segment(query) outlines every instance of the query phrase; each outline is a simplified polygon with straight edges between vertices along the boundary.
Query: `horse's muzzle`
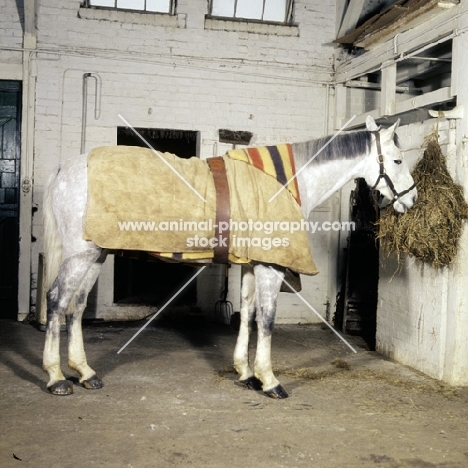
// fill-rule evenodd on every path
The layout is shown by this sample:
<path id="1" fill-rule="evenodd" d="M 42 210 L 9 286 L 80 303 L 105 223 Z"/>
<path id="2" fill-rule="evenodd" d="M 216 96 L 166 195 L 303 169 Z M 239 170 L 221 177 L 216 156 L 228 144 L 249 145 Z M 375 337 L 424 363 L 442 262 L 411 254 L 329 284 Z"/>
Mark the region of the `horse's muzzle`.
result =
<path id="1" fill-rule="evenodd" d="M 410 209 L 416 203 L 417 199 L 417 193 L 415 188 L 413 193 L 413 189 L 410 193 L 406 194 L 402 197 L 397 199 L 393 204 L 393 206 L 396 212 L 400 213 L 404 213 Z"/>

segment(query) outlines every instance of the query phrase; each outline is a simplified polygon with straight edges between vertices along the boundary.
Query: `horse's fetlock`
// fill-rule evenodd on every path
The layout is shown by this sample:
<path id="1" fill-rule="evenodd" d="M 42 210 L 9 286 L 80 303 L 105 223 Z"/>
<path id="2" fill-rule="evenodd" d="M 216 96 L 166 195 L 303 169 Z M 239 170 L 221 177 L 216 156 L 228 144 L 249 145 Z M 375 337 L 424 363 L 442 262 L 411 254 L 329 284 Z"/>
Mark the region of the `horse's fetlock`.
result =
<path id="1" fill-rule="evenodd" d="M 86 361 L 79 363 L 76 362 L 71 360 L 68 360 L 68 366 L 69 368 L 79 372 L 81 373 L 81 370 L 87 368 L 88 366 Z"/>

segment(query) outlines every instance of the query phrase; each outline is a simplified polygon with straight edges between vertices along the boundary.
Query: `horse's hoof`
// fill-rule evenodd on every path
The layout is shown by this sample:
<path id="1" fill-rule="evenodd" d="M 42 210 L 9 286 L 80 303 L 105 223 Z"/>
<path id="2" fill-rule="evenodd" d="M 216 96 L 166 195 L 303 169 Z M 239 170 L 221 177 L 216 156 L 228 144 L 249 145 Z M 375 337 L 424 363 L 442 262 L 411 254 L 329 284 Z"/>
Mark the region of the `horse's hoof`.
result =
<path id="1" fill-rule="evenodd" d="M 277 399 L 284 399 L 289 397 L 288 393 L 287 393 L 281 385 L 277 385 L 277 386 L 269 390 L 263 392 L 267 395 L 272 398 Z"/>
<path id="2" fill-rule="evenodd" d="M 67 380 L 59 380 L 59 381 L 52 385 L 48 387 L 47 388 L 49 392 L 55 395 L 64 396 L 68 395 L 73 394 L 73 383 Z"/>
<path id="3" fill-rule="evenodd" d="M 86 380 L 83 381 L 82 384 L 84 388 L 92 390 L 101 389 L 104 385 L 102 380 L 96 375 L 95 375 L 90 378 Z"/>
<path id="4" fill-rule="evenodd" d="M 259 379 L 254 376 L 253 376 L 244 380 L 240 380 L 239 383 L 246 388 L 250 390 L 256 390 L 254 391 L 262 390 L 262 383 Z"/>

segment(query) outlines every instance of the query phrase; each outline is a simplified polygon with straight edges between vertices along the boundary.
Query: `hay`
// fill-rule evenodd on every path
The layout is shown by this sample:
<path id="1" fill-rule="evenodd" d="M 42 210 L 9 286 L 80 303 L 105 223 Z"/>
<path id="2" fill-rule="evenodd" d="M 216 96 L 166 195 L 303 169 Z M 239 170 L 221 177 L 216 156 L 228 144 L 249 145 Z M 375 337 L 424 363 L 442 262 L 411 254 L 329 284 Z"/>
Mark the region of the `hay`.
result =
<path id="1" fill-rule="evenodd" d="M 384 253 L 388 256 L 394 251 L 401 266 L 402 253 L 414 257 L 421 263 L 430 265 L 434 268 L 439 268 L 453 264 L 457 254 L 464 220 L 468 218 L 468 205 L 464 199 L 463 188 L 452 180 L 446 165 L 446 160 L 438 143 L 436 131 L 427 138 L 427 146 L 421 159 L 417 164 L 412 174 L 418 190 L 418 201 L 409 211 L 403 214 L 398 214 L 391 208 L 382 211 L 380 219 L 377 223 L 379 230 L 377 237 Z"/>

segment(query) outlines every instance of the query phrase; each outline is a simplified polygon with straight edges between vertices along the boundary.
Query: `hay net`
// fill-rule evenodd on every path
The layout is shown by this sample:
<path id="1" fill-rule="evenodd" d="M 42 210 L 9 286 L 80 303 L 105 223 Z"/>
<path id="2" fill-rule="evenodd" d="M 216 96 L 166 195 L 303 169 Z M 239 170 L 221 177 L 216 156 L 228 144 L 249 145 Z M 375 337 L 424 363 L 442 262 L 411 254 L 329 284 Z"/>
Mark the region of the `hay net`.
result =
<path id="1" fill-rule="evenodd" d="M 448 171 L 445 158 L 438 143 L 438 133 L 436 128 L 425 140 L 426 148 L 422 157 L 416 165 L 412 173 L 418 192 L 418 200 L 414 206 L 404 214 L 398 214 L 390 207 L 382 211 L 378 223 L 378 238 L 383 253 L 388 257 L 392 252 L 396 254 L 400 266 L 402 262 L 402 253 L 416 258 L 421 263 L 430 265 L 434 268 L 439 268 L 453 264 L 456 257 L 463 226 L 463 221 L 468 218 L 468 205 L 465 200 L 462 186 L 454 182 Z"/>

